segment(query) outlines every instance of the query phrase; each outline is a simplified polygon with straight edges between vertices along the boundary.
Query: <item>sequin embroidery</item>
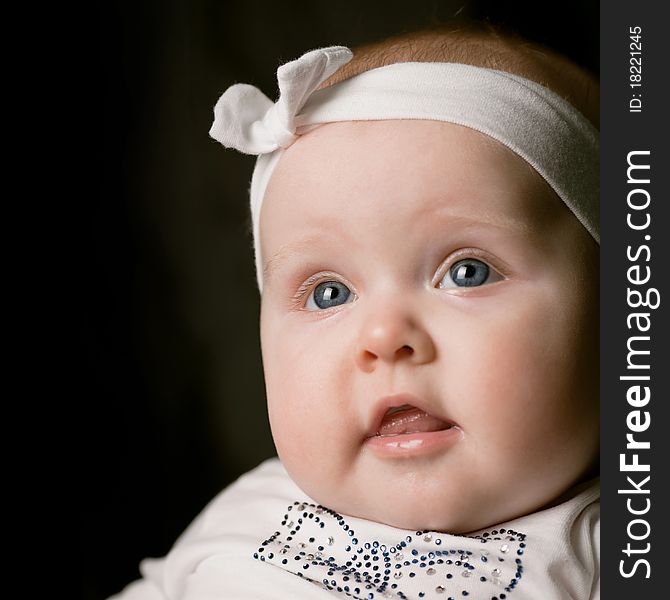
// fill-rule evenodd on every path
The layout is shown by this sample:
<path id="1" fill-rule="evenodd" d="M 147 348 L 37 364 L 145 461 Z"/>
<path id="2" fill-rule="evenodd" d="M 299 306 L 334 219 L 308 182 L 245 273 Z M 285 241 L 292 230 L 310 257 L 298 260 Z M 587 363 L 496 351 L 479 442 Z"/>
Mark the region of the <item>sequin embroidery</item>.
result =
<path id="1" fill-rule="evenodd" d="M 518 585 L 523 575 L 523 563 L 521 557 L 526 549 L 526 535 L 510 529 L 497 528 L 472 536 L 455 536 L 432 531 L 419 531 L 400 540 L 359 540 L 351 526 L 342 516 L 323 506 L 297 501 L 288 507 L 281 523 L 282 528 L 263 541 L 252 557 L 258 560 L 275 565 L 327 590 L 360 600 L 373 600 L 382 598 L 454 600 L 467 597 L 483 600 L 505 600 Z"/>

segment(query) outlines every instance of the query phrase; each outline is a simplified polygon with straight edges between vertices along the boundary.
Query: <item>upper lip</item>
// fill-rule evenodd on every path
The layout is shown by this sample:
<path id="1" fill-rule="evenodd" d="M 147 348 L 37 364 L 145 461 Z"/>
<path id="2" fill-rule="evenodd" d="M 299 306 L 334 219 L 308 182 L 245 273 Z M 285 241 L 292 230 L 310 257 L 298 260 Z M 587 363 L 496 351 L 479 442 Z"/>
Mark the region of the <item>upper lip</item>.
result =
<path id="1" fill-rule="evenodd" d="M 431 406 L 427 401 L 412 394 L 406 393 L 400 393 L 381 397 L 374 403 L 370 424 L 365 439 L 375 436 L 378 432 L 385 415 L 390 408 L 406 405 L 411 405 L 427 413 L 444 421 L 451 426 L 456 424 L 452 421 L 445 418 L 435 412 L 435 407 Z"/>

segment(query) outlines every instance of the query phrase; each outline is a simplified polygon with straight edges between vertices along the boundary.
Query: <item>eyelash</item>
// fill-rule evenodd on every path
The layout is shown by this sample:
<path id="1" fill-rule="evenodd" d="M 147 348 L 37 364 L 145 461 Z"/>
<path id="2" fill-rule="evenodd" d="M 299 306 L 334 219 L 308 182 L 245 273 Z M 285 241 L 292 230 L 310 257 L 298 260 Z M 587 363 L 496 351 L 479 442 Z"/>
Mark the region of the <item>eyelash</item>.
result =
<path id="1" fill-rule="evenodd" d="M 440 282 L 456 262 L 468 258 L 472 258 L 483 261 L 491 268 L 499 273 L 505 278 L 507 278 L 508 267 L 497 266 L 498 261 L 493 261 L 488 255 L 481 251 L 474 248 L 466 248 L 454 252 L 449 256 L 449 260 L 445 262 L 439 280 Z M 300 308 L 306 299 L 307 294 L 321 282 L 335 280 L 341 282 L 341 278 L 336 273 L 330 272 L 322 272 L 309 277 L 298 289 L 294 295 L 292 301 L 296 307 Z"/>
<path id="2" fill-rule="evenodd" d="M 509 276 L 510 268 L 499 260 L 494 260 L 489 254 L 475 248 L 465 248 L 456 251 L 449 255 L 448 260 L 443 264 L 443 268 L 439 279 L 442 280 L 444 277 L 457 262 L 470 258 L 478 260 L 485 263 L 490 268 L 497 272 L 505 278 Z"/>
<path id="3" fill-rule="evenodd" d="M 314 286 L 324 281 L 336 280 L 340 282 L 340 278 L 334 273 L 324 272 L 312 276 L 299 287 L 292 299 L 296 306 L 301 305 L 303 301 Z"/>

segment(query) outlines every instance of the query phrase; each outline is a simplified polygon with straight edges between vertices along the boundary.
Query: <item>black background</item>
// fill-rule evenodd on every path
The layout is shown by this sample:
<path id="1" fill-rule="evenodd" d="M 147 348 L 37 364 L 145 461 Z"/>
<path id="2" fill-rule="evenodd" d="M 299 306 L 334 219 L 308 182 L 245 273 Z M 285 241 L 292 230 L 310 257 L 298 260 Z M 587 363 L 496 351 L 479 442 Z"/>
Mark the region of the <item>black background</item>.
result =
<path id="1" fill-rule="evenodd" d="M 357 44 L 458 17 L 486 18 L 560 51 L 599 74 L 599 2 L 548 3 L 440 1 L 436 0 L 344 2 L 141 1 L 105 3 L 98 11 L 99 93 L 97 118 L 102 127 L 101 142 L 92 147 L 96 181 L 81 255 L 85 268 L 84 312 L 80 329 L 84 370 L 90 379 L 81 417 L 86 424 L 81 457 L 80 534 L 84 599 L 105 598 L 139 576 L 138 562 L 146 556 L 163 556 L 180 533 L 213 496 L 235 478 L 275 453 L 266 416 L 258 330 L 259 299 L 255 281 L 247 193 L 254 159 L 223 148 L 208 136 L 215 101 L 228 86 L 239 81 L 259 86 L 269 97 L 276 97 L 276 67 L 314 47 Z"/>

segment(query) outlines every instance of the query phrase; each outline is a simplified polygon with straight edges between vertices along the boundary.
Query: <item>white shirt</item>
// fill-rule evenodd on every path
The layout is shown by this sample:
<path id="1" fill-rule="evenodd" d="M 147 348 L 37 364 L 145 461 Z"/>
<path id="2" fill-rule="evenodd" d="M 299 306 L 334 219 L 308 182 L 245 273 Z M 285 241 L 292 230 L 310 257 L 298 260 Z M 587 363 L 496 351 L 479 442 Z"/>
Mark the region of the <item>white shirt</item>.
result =
<path id="1" fill-rule="evenodd" d="M 409 531 L 333 512 L 311 500 L 291 479 L 277 457 L 266 460 L 218 494 L 179 538 L 165 558 L 143 560 L 139 566 L 144 579 L 133 582 L 111 600 L 332 600 L 350 598 L 373 600 L 384 598 L 476 600 L 595 600 L 599 598 L 599 480 L 593 480 L 575 489 L 574 495 L 562 504 L 467 535 Z"/>

